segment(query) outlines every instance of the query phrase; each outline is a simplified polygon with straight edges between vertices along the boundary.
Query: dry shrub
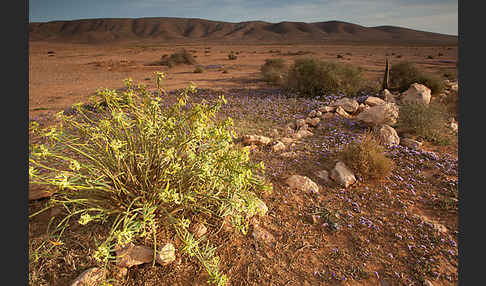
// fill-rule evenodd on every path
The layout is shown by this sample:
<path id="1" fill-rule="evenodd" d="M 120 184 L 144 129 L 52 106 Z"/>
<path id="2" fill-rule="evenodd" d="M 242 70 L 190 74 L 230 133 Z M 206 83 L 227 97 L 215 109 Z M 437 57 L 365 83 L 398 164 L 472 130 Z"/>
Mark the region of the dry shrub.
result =
<path id="1" fill-rule="evenodd" d="M 285 64 L 285 60 L 282 58 L 278 58 L 274 59 L 265 59 L 265 63 L 261 66 L 261 72 L 263 76 L 264 80 L 271 83 L 280 84 L 284 82 L 285 75 L 287 71 L 287 65 Z"/>
<path id="2" fill-rule="evenodd" d="M 394 161 L 385 156 L 385 148 L 379 144 L 372 133 L 368 131 L 362 136 L 360 140 L 357 140 L 347 145 L 339 155 L 340 159 L 356 173 L 366 178 L 370 178 L 379 179 L 388 176 L 391 172 L 394 166 Z"/>
<path id="3" fill-rule="evenodd" d="M 420 104 L 405 104 L 400 106 L 400 112 L 397 127 L 403 130 L 409 131 L 420 137 L 421 139 L 440 144 L 447 144 L 447 139 L 443 136 L 446 132 L 447 116 L 446 106 L 439 103 L 432 103 L 428 105 Z"/>
<path id="4" fill-rule="evenodd" d="M 159 61 L 154 62 L 149 65 L 161 66 L 165 66 L 172 67 L 176 65 L 182 64 L 193 65 L 197 63 L 197 62 L 194 57 L 191 53 L 184 49 L 182 49 L 178 50 L 169 56 L 166 54 L 163 55 Z"/>

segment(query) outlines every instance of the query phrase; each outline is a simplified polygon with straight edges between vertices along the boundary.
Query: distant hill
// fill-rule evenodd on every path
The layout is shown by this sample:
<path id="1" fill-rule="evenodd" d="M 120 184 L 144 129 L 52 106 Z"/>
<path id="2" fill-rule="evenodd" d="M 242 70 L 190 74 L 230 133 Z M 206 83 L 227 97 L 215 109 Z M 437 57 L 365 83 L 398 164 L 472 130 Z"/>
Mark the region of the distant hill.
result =
<path id="1" fill-rule="evenodd" d="M 271 23 L 260 21 L 254 21 L 235 23 L 188 18 L 164 18 L 145 18 L 131 19 L 127 18 L 91 19 L 64 21 L 55 21 L 43 23 L 33 22 L 29 24 L 29 37 L 31 41 L 51 41 L 100 44 L 105 43 L 135 41 L 143 40 L 145 42 L 198 42 L 259 43 L 368 43 L 399 44 L 440 45 L 457 45 L 458 37 L 454 36 L 390 26 L 366 27 L 346 22 L 334 21 L 308 23 L 300 22 L 289 22 Z"/>

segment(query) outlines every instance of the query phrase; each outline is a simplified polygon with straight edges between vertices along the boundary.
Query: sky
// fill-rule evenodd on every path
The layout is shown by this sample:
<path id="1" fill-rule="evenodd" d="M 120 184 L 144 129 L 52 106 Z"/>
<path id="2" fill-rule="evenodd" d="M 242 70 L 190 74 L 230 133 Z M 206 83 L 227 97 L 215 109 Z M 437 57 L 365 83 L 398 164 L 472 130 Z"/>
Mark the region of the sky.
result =
<path id="1" fill-rule="evenodd" d="M 232 22 L 238 22 L 259 20 L 274 23 L 285 21 L 307 22 L 305 23 L 330 21 L 334 20 L 348 22 L 368 27 L 387 25 L 403 27 L 418 30 L 454 35 L 458 35 L 458 0 L 311 0 L 206 0 L 194 1 L 172 0 L 29 0 L 29 22 L 45 22 L 61 20 L 69 20 L 99 18 L 123 18 L 168 17 L 197 18 L 219 21 Z"/>

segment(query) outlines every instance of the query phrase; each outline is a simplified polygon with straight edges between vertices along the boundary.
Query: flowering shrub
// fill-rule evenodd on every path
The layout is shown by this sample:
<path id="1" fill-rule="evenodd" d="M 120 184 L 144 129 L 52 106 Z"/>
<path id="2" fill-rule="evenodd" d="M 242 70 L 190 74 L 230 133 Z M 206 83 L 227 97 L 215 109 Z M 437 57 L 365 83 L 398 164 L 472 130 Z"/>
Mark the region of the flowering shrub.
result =
<path id="1" fill-rule="evenodd" d="M 259 192 L 271 190 L 271 185 L 265 182 L 263 176 L 263 163 L 250 162 L 248 150 L 236 147 L 233 143 L 234 134 L 231 117 L 217 122 L 214 118 L 225 100 L 223 96 L 214 104 L 201 103 L 187 104 L 196 88 L 192 85 L 179 94 L 172 105 L 162 109 L 160 102 L 163 96 L 169 96 L 161 87 L 162 73 L 156 73 L 158 95 L 152 95 L 141 85 L 135 87 L 130 79 L 125 81 L 127 90 L 120 94 L 113 90 L 101 90 L 93 100 L 92 109 L 86 109 L 80 104 L 73 106 L 76 111 L 73 115 L 59 114 L 60 126 L 41 129 L 34 123 L 30 130 L 44 138 L 44 143 L 30 145 L 29 166 L 30 184 L 43 184 L 56 192 L 51 198 L 53 205 L 61 205 L 68 210 L 66 217 L 59 223 L 57 231 L 62 233 L 72 219 L 82 226 L 94 222 L 111 225 L 111 231 L 104 241 L 100 242 L 93 256 L 100 262 L 107 263 L 113 259 L 112 253 L 116 245 L 121 246 L 140 238 L 151 241 L 157 251 L 157 235 L 162 228 L 177 235 L 183 243 L 182 251 L 190 256 L 195 256 L 208 272 L 210 281 L 222 286 L 227 279 L 218 269 L 219 258 L 214 255 L 215 247 L 194 238 L 189 229 L 191 222 L 197 218 L 203 217 L 218 227 L 228 216 L 235 227 L 246 234 L 249 218 L 258 212 Z"/>

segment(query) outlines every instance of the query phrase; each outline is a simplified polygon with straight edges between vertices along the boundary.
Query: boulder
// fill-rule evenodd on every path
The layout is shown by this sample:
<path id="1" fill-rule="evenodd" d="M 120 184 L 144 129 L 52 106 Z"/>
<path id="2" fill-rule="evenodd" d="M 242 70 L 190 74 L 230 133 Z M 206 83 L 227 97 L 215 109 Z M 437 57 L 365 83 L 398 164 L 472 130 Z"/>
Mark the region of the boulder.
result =
<path id="1" fill-rule="evenodd" d="M 277 141 L 277 143 L 272 146 L 272 151 L 274 152 L 278 152 L 284 150 L 286 147 L 283 142 Z"/>
<path id="2" fill-rule="evenodd" d="M 72 286 L 94 286 L 101 285 L 105 279 L 106 275 L 105 269 L 96 267 L 93 267 L 86 270 L 79 275 L 71 285 Z"/>
<path id="3" fill-rule="evenodd" d="M 401 137 L 400 142 L 401 145 L 411 149 L 419 149 L 422 145 L 422 143 L 418 141 L 414 140 L 410 138 L 402 138 Z"/>
<path id="4" fill-rule="evenodd" d="M 161 265 L 165 266 L 171 263 L 176 260 L 175 253 L 175 248 L 173 244 L 171 243 L 166 243 L 161 249 L 157 251 L 156 256 L 156 262 Z M 201 232 L 205 230 L 203 229 L 202 228 Z M 204 228 L 206 227 L 203 224 Z"/>
<path id="5" fill-rule="evenodd" d="M 398 106 L 394 103 L 385 103 L 385 104 L 373 106 L 363 111 L 357 115 L 356 119 L 372 125 L 379 125 L 383 124 L 392 125 L 396 123 L 399 115 L 399 111 Z"/>
<path id="6" fill-rule="evenodd" d="M 377 97 L 369 96 L 365 101 L 364 103 L 370 107 L 383 104 L 387 103 L 382 99 Z"/>
<path id="7" fill-rule="evenodd" d="M 402 92 L 401 99 L 402 103 L 413 103 L 429 105 L 431 98 L 431 90 L 427 87 L 424 85 L 416 83 L 413 83 L 409 88 L 408 90 L 403 93 Z"/>
<path id="8" fill-rule="evenodd" d="M 343 162 L 339 161 L 338 161 L 333 169 L 331 170 L 330 175 L 331 179 L 335 181 L 338 184 L 346 188 L 351 185 L 355 183 L 356 181 L 355 175 L 352 172 Z"/>
<path id="9" fill-rule="evenodd" d="M 323 106 L 318 109 L 318 110 L 323 113 L 334 112 L 336 108 L 337 107 L 329 106 Z"/>
<path id="10" fill-rule="evenodd" d="M 335 113 L 341 116 L 346 118 L 350 118 L 351 116 L 340 106 L 339 105 L 336 109 Z"/>
<path id="11" fill-rule="evenodd" d="M 374 131 L 379 142 L 383 145 L 399 145 L 400 141 L 400 139 L 395 129 L 388 125 L 384 124 L 383 125 L 379 125 L 374 127 Z"/>
<path id="12" fill-rule="evenodd" d="M 313 127 L 315 127 L 319 124 L 320 120 L 320 118 L 318 117 L 311 118 L 309 117 L 307 118 L 306 118 L 305 122 L 309 125 Z"/>
<path id="13" fill-rule="evenodd" d="M 344 97 L 331 104 L 331 106 L 338 107 L 342 107 L 345 111 L 349 113 L 353 113 L 357 111 L 359 106 L 359 103 L 354 99 L 346 97 Z"/>
<path id="14" fill-rule="evenodd" d="M 245 135 L 242 141 L 244 145 L 266 145 L 272 142 L 272 139 L 268 137 L 257 135 Z"/>
<path id="15" fill-rule="evenodd" d="M 305 176 L 295 175 L 293 175 L 287 179 L 286 182 L 291 188 L 306 192 L 318 192 L 319 188 L 317 184 L 307 177 Z"/>

